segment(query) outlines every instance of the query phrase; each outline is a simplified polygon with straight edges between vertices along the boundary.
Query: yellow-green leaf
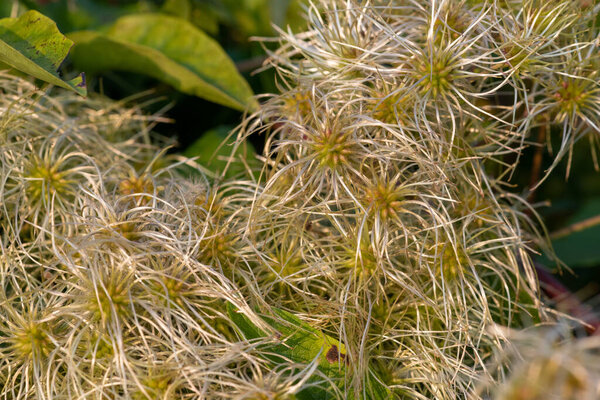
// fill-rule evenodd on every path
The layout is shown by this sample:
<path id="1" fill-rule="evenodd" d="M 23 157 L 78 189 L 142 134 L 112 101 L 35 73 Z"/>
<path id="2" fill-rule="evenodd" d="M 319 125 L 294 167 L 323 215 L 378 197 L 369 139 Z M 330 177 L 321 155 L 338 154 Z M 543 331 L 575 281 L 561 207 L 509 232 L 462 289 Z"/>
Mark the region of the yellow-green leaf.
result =
<path id="1" fill-rule="evenodd" d="M 0 61 L 17 70 L 54 85 L 73 90 L 82 95 L 86 95 L 85 79 L 83 74 L 72 80 L 65 81 L 58 75 L 57 71 L 72 46 L 73 42 L 61 34 L 56 25 L 53 21 L 36 11 L 29 11 L 18 18 L 8 18 L 0 19 Z"/>
<path id="2" fill-rule="evenodd" d="M 593 267 L 600 264 L 600 246 L 598 246 L 598 240 L 600 237 L 600 224 L 592 224 L 588 226 L 583 226 L 565 235 L 552 240 L 552 245 L 556 254 L 560 260 L 570 267 L 577 268 Z M 600 215 L 600 198 L 592 198 L 582 205 L 581 209 L 566 222 L 565 226 L 567 227 L 581 223 L 586 220 L 596 218 Z M 551 260 L 541 259 L 546 264 L 552 264 Z"/>
<path id="3" fill-rule="evenodd" d="M 238 110 L 253 109 L 256 105 L 252 91 L 246 81 L 237 71 L 234 64 L 217 42 L 185 20 L 162 14 L 139 14 L 122 17 L 104 34 L 88 31 L 75 32 L 68 36 L 76 43 L 72 55 L 75 65 L 89 72 L 98 72 L 106 70 L 118 70 L 134 72 L 151 76 L 168 84 L 182 92 L 200 97 Z"/>
<path id="4" fill-rule="evenodd" d="M 277 337 L 275 343 L 266 345 L 262 348 L 264 357 L 277 364 L 284 364 L 290 360 L 296 363 L 308 364 L 316 361 L 319 370 L 323 373 L 343 391 L 344 385 L 348 382 L 347 375 L 349 371 L 347 364 L 348 360 L 345 345 L 334 338 L 312 327 L 289 312 L 274 308 L 274 317 L 262 317 L 276 332 Z M 249 318 L 238 312 L 233 305 L 228 304 L 228 314 L 243 336 L 248 340 L 263 338 L 267 336 L 265 332 L 252 323 Z M 369 369 L 364 394 L 367 399 L 382 400 L 390 398 L 390 391 L 383 384 L 375 372 Z M 314 377 L 309 380 L 313 385 L 308 386 L 297 393 L 297 398 L 303 400 L 336 398 L 335 393 L 324 385 L 313 384 L 320 378 Z M 352 391 L 347 398 L 353 399 Z"/>
<path id="5" fill-rule="evenodd" d="M 186 20 L 190 20 L 192 9 L 190 2 L 190 0 L 166 0 L 163 4 L 160 11 L 165 14 L 176 16 Z"/>
<path id="6" fill-rule="evenodd" d="M 187 157 L 197 157 L 196 161 L 217 174 L 221 174 L 227 167 L 227 172 L 223 175 L 227 178 L 234 178 L 244 173 L 247 166 L 255 171 L 260 170 L 261 164 L 256 157 L 256 152 L 251 143 L 245 142 L 240 145 L 232 155 L 233 144 L 236 142 L 229 134 L 233 127 L 224 125 L 215 128 L 206 132 L 186 149 L 183 154 Z"/>

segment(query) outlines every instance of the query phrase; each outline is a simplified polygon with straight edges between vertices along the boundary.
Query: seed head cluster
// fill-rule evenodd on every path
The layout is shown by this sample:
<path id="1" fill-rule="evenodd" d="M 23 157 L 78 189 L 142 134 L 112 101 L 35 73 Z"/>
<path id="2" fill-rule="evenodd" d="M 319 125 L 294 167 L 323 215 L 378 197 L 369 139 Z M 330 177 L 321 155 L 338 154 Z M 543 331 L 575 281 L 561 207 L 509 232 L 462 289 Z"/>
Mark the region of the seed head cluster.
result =
<path id="1" fill-rule="evenodd" d="M 166 153 L 167 142 L 148 133 L 159 119 L 102 98 L 80 99 L 62 92 L 43 93 L 19 78 L 0 73 L 0 399 L 309 399 L 313 389 L 330 399 L 534 399 L 550 397 L 592 399 L 600 393 L 600 377 L 596 372 L 598 342 L 574 340 L 564 328 L 523 329 L 557 322 L 541 297 L 531 256 L 547 247 L 544 227 L 524 195 L 506 189 L 523 150 L 535 142 L 541 129 L 558 132 L 561 142 L 552 168 L 584 136 L 594 145 L 600 132 L 598 87 L 599 43 L 595 3 L 569 0 L 479 1 L 319 0 L 307 6 L 305 32 L 282 31 L 267 66 L 276 70 L 281 94 L 264 96 L 261 107 L 235 130 L 240 145 L 249 135 L 264 134 L 265 148 L 260 171 L 232 155 L 229 165 L 240 163 L 239 176 L 226 179 L 202 176 L 194 160 Z M 277 328 L 291 321 L 285 312 L 310 327 L 308 340 L 291 349 Z M 318 340 L 336 345 L 321 349 L 311 363 L 302 358 Z M 328 374 L 328 362 L 344 371 L 341 376 Z"/>

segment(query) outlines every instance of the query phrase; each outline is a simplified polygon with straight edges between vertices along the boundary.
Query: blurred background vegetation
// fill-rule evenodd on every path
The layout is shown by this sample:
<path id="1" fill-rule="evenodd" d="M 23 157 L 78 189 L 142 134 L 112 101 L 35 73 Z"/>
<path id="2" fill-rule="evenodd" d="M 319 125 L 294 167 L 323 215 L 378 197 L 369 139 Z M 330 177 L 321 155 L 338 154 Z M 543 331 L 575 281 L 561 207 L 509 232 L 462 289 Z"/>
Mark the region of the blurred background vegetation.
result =
<path id="1" fill-rule="evenodd" d="M 256 75 L 252 73 L 261 66 L 266 57 L 263 45 L 252 39 L 258 37 L 273 37 L 276 33 L 275 26 L 298 31 L 303 27 L 302 8 L 299 0 L 1 0 L 0 5 L 0 18 L 18 16 L 29 10 L 36 10 L 55 21 L 60 31 L 68 36 L 71 32 L 89 30 L 102 32 L 121 17 L 144 13 L 161 13 L 186 20 L 218 42 L 250 85 L 255 94 L 277 92 L 272 69 Z M 242 112 L 178 91 L 156 79 L 133 72 L 119 71 L 104 71 L 93 74 L 86 70 L 88 91 L 100 93 L 114 99 L 124 99 L 151 89 L 145 100 L 153 99 L 146 107 L 147 111 L 153 113 L 168 107 L 165 115 L 173 120 L 173 124 L 163 124 L 157 127 L 157 131 L 167 136 L 176 137 L 178 141 L 178 150 L 184 150 L 205 132 L 213 130 L 223 132 L 225 127 L 235 126 L 241 121 Z M 67 57 L 67 62 L 61 67 L 62 71 L 79 71 Z M 256 140 L 254 144 L 260 147 L 260 140 Z M 144 102 L 138 98 L 137 103 Z"/>
<path id="2" fill-rule="evenodd" d="M 1 0 L 0 5 L 0 17 L 16 17 L 29 10 L 36 10 L 54 20 L 63 34 L 85 30 L 105 32 L 121 17 L 143 13 L 158 13 L 175 17 L 186 21 L 218 42 L 255 94 L 277 92 L 276 77 L 271 69 L 257 74 L 251 73 L 260 67 L 265 59 L 265 46 L 277 46 L 273 43 L 259 43 L 252 38 L 276 36 L 276 26 L 298 32 L 304 28 L 302 0 Z M 572 271 L 555 272 L 555 276 L 581 298 L 599 310 L 600 274 L 600 223 L 564 236 L 559 232 L 574 224 L 600 215 L 600 175 L 596 169 L 589 143 L 582 140 L 576 147 L 567 179 L 567 158 L 531 198 L 554 237 L 553 242 L 557 254 Z M 114 99 L 124 99 L 146 92 L 144 96 L 135 98 L 136 104 L 144 104 L 146 111 L 152 113 L 161 112 L 174 122 L 160 125 L 155 128 L 160 134 L 177 139 L 176 151 L 199 157 L 201 162 L 208 162 L 211 158 L 207 151 L 213 152 L 229 130 L 241 121 L 243 112 L 177 90 L 162 81 L 138 73 L 114 70 L 91 73 L 84 70 L 87 74 L 88 92 L 100 93 Z M 545 150 L 540 152 L 541 162 L 535 161 L 537 149 L 531 146 L 525 153 L 522 166 L 532 166 L 518 170 L 513 179 L 515 193 L 526 193 L 539 168 L 541 172 L 550 166 L 552 157 Z M 71 58 L 61 67 L 66 73 L 80 70 Z M 555 271 L 557 266 L 542 254 L 537 261 Z M 261 152 L 263 138 L 256 137 L 251 140 L 257 152 Z M 557 148 L 560 143 L 560 132 L 549 132 Z"/>

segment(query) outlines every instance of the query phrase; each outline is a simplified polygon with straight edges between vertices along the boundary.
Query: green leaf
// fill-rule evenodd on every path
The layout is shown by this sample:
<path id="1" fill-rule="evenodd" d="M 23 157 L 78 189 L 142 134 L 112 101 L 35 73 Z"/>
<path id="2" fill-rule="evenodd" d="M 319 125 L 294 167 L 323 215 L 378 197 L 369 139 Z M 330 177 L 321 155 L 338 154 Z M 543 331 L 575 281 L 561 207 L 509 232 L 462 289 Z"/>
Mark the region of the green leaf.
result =
<path id="1" fill-rule="evenodd" d="M 552 242 L 554 250 L 559 258 L 570 267 L 578 268 L 585 267 L 592 267 L 600 264 L 600 246 L 598 245 L 600 236 L 600 225 L 595 225 L 579 231 L 571 233 L 567 236 L 555 239 Z M 595 216 L 600 215 L 600 199 L 596 198 L 589 201 L 572 217 L 567 221 L 566 226 L 580 222 Z"/>
<path id="2" fill-rule="evenodd" d="M 242 143 L 237 149 L 234 154 L 232 154 L 234 139 L 229 137 L 229 133 L 233 127 L 227 126 L 220 126 L 206 132 L 197 140 L 184 151 L 184 155 L 189 158 L 196 157 L 196 161 L 219 175 L 227 166 L 227 170 L 224 176 L 227 178 L 232 178 L 241 174 L 246 170 L 246 165 L 256 171 L 260 168 L 261 164 L 256 157 L 256 153 L 252 145 L 247 142 Z"/>
<path id="3" fill-rule="evenodd" d="M 221 0 L 215 3 L 215 11 L 219 13 L 221 20 L 243 37 L 248 37 L 258 35 L 271 35 L 274 33 L 271 25 L 270 5 L 268 0 Z"/>
<path id="4" fill-rule="evenodd" d="M 14 1 L 4 1 L 0 2 L 0 18 L 9 17 L 11 14 L 13 9 L 14 3 Z"/>
<path id="5" fill-rule="evenodd" d="M 191 5 L 189 0 L 166 0 L 161 8 L 161 12 L 167 14 L 182 18 L 186 20 L 190 20 L 192 10 Z"/>
<path id="6" fill-rule="evenodd" d="M 265 317 L 266 322 L 276 330 L 285 338 L 278 354 L 282 355 L 287 358 L 302 363 L 309 363 L 318 360 L 319 369 L 327 373 L 328 376 L 335 377 L 344 377 L 346 370 L 346 350 L 344 345 L 335 339 L 308 325 L 292 314 L 283 310 L 273 308 L 278 318 L 273 318 Z"/>
<path id="7" fill-rule="evenodd" d="M 139 73 L 153 77 L 170 85 L 182 92 L 200 97 L 239 110 L 252 109 L 257 106 L 252 91 L 247 83 L 237 71 L 232 61 L 225 53 L 219 44 L 186 20 L 161 14 L 141 14 L 122 17 L 103 34 L 89 31 L 76 32 L 68 35 L 76 44 L 72 52 L 74 63 L 80 68 L 93 73 L 108 70 L 119 70 Z"/>
<path id="8" fill-rule="evenodd" d="M 255 325 L 243 314 L 238 311 L 231 303 L 227 303 L 227 310 L 228 314 L 232 321 L 241 332 L 245 339 L 249 340 L 253 340 L 265 337 L 268 335 Z"/>
<path id="9" fill-rule="evenodd" d="M 36 4 L 36 9 L 54 21 L 62 32 L 72 32 L 78 30 L 95 30 L 106 24 L 110 24 L 120 17 L 130 14 L 144 12 L 150 12 L 152 5 L 146 1 L 141 0 L 134 3 L 123 4 L 123 3 L 101 1 L 95 0 L 54 0 L 40 5 Z"/>
<path id="10" fill-rule="evenodd" d="M 215 36 L 219 33 L 219 29 L 220 17 L 209 4 L 195 3 L 191 12 L 190 21 L 196 26 L 205 32 Z"/>
<path id="11" fill-rule="evenodd" d="M 82 95 L 86 95 L 85 79 L 83 74 L 69 81 L 65 81 L 58 75 L 57 70 L 69 52 L 73 42 L 61 34 L 53 21 L 36 11 L 29 11 L 18 18 L 6 18 L 0 20 L 0 61 L 9 65 L 17 70 L 49 83 L 74 91 Z"/>
<path id="12" fill-rule="evenodd" d="M 319 369 L 343 390 L 348 372 L 346 350 L 344 344 L 314 328 L 302 321 L 294 315 L 281 309 L 273 308 L 275 316 L 262 318 L 277 332 L 277 338 L 275 344 L 268 344 L 263 347 L 265 357 L 276 364 L 285 364 L 290 360 L 296 363 L 308 364 L 316 360 Z M 228 313 L 231 319 L 246 339 L 251 340 L 267 337 L 267 334 L 255 325 L 245 316 L 239 312 L 232 304 L 228 303 Z M 336 398 L 334 393 L 321 385 L 317 384 L 321 379 L 316 376 L 307 381 L 315 385 L 306 387 L 296 394 L 298 399 L 303 400 Z M 381 400 L 390 398 L 390 392 L 381 382 L 374 371 L 369 369 L 367 380 L 366 398 L 370 399 Z M 354 397 L 350 395 L 349 399 Z"/>

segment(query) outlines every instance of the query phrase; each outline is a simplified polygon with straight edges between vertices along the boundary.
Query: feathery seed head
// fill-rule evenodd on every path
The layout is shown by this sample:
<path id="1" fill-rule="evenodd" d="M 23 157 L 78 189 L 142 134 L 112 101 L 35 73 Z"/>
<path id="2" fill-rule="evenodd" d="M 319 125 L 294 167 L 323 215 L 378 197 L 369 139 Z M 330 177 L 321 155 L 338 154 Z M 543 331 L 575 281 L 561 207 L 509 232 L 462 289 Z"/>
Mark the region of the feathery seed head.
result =
<path id="1" fill-rule="evenodd" d="M 17 328 L 14 332 L 14 336 L 9 339 L 10 345 L 14 352 L 15 356 L 23 360 L 34 359 L 42 359 L 48 356 L 54 346 L 48 334 L 48 329 L 49 327 L 47 323 L 34 321 L 27 321 L 25 325 Z"/>
<path id="2" fill-rule="evenodd" d="M 396 90 L 396 91 L 389 93 L 385 91 L 381 93 L 375 91 L 372 101 L 373 107 L 373 117 L 382 122 L 390 124 L 396 124 L 403 123 L 404 125 L 408 125 L 411 116 L 409 113 L 409 106 L 411 99 L 410 95 L 404 90 Z"/>
<path id="3" fill-rule="evenodd" d="M 436 15 L 433 27 L 436 36 L 435 43 L 438 48 L 448 44 L 448 42 L 458 39 L 469 27 L 471 18 L 467 9 L 469 1 L 462 0 L 464 1 L 453 2 L 451 1 L 441 2 L 440 10 Z"/>
<path id="4" fill-rule="evenodd" d="M 456 74 L 454 65 L 451 57 L 447 54 L 435 52 L 429 56 L 425 56 L 415 61 L 416 65 L 415 70 L 416 79 L 420 81 L 421 90 L 425 93 L 431 93 L 434 98 L 448 94 L 453 84 Z"/>
<path id="5" fill-rule="evenodd" d="M 166 400 L 174 400 L 180 398 L 174 385 L 176 373 L 173 371 L 165 371 L 164 367 L 159 368 L 157 366 L 155 370 L 151 370 L 146 372 L 145 376 L 139 376 L 141 387 L 134 391 L 132 398 L 135 400 L 153 400 L 157 399 Z"/>
<path id="6" fill-rule="evenodd" d="M 65 199 L 69 194 L 73 194 L 72 182 L 64 178 L 68 172 L 63 171 L 59 171 L 59 166 L 50 164 L 38 159 L 35 156 L 27 172 L 26 177 L 28 181 L 27 191 L 31 199 L 35 202 L 43 200 L 47 202 L 55 195 Z"/>
<path id="7" fill-rule="evenodd" d="M 311 137 L 309 139 L 308 145 L 314 153 L 321 167 L 327 167 L 332 170 L 340 169 L 340 166 L 348 163 L 348 158 L 352 153 L 352 144 L 350 141 L 349 132 L 343 133 L 337 130 L 333 131 L 329 127 L 319 134 Z"/>
<path id="8" fill-rule="evenodd" d="M 115 352 L 114 347 L 109 338 L 105 335 L 98 332 L 93 332 L 90 336 L 89 342 L 83 342 L 82 345 L 84 352 L 92 352 L 95 359 L 99 359 L 110 358 L 114 356 Z"/>
<path id="9" fill-rule="evenodd" d="M 238 238 L 234 233 L 229 232 L 226 227 L 219 229 L 215 228 L 205 231 L 200 241 L 200 252 L 199 261 L 200 261 L 208 265 L 220 265 L 224 267 L 229 265 L 229 261 L 237 254 L 236 245 Z"/>
<path id="10" fill-rule="evenodd" d="M 596 398 L 600 389 L 600 368 L 598 363 L 600 344 L 597 337 L 577 338 L 571 336 L 570 329 L 565 321 L 550 326 L 524 331 L 506 330 L 505 334 L 511 342 L 506 349 L 500 350 L 496 356 L 500 360 L 508 359 L 515 362 L 509 376 L 499 385 L 493 388 L 491 398 L 495 400 L 534 400 L 538 399 L 575 400 L 590 400 Z M 478 393 L 491 389 L 488 381 L 488 387 L 480 387 Z"/>
<path id="11" fill-rule="evenodd" d="M 308 90 L 297 89 L 283 94 L 285 115 L 288 117 L 292 117 L 296 114 L 301 122 L 305 118 L 310 118 L 314 106 L 311 102 L 313 98 Z"/>
<path id="12" fill-rule="evenodd" d="M 120 270 L 113 266 L 103 266 L 100 270 L 90 271 L 89 275 L 85 275 L 85 281 L 80 284 L 82 300 L 84 302 L 83 307 L 85 311 L 89 312 L 92 320 L 100 322 L 103 327 L 113 324 L 118 320 L 122 321 L 128 318 L 132 312 L 132 308 L 131 297 L 132 299 L 133 282 L 131 273 L 126 271 Z"/>
<path id="13" fill-rule="evenodd" d="M 154 184 L 148 175 L 144 174 L 138 176 L 130 172 L 130 176 L 126 179 L 122 180 L 119 184 L 119 192 L 124 196 L 131 195 L 148 194 L 152 194 L 154 191 Z M 151 196 L 141 196 L 135 200 L 140 204 L 145 204 L 151 202 Z"/>
<path id="14" fill-rule="evenodd" d="M 363 238 L 358 247 L 355 238 L 350 238 L 352 239 L 350 243 L 344 247 L 345 253 L 343 256 L 345 261 L 344 266 L 353 272 L 354 276 L 362 282 L 367 282 L 374 278 L 379 264 L 371 243 L 367 238 Z"/>
<path id="15" fill-rule="evenodd" d="M 305 266 L 304 261 L 301 256 L 297 254 L 297 250 L 296 253 L 288 254 L 272 255 L 270 258 L 274 260 L 268 264 L 269 269 L 264 280 L 273 282 L 277 291 L 281 293 L 291 283 L 287 283 L 289 279 L 298 280 L 298 274 Z"/>
<path id="16" fill-rule="evenodd" d="M 568 79 L 560 82 L 560 85 L 555 95 L 561 111 L 568 115 L 574 113 L 578 113 L 585 104 L 588 94 L 584 83 L 577 80 Z"/>
<path id="17" fill-rule="evenodd" d="M 383 221 L 387 220 L 389 218 L 397 218 L 402 206 L 402 202 L 406 195 L 410 193 L 402 188 L 396 181 L 386 182 L 376 179 L 372 183 L 372 185 L 366 189 L 365 197 L 366 203 L 370 205 L 373 209 Z"/>
<path id="18" fill-rule="evenodd" d="M 434 256 L 436 267 L 436 275 L 439 275 L 445 282 L 447 284 L 458 281 L 465 270 L 469 270 L 469 260 L 467 254 L 460 250 L 455 248 L 449 243 L 439 243 L 434 246 Z"/>
<path id="19" fill-rule="evenodd" d="M 56 387 L 61 385 L 52 382 L 47 385 L 44 381 L 50 370 L 59 378 L 62 373 L 60 360 L 62 351 L 61 340 L 64 333 L 62 319 L 58 314 L 62 306 L 52 294 L 42 294 L 33 290 L 26 292 L 21 292 L 16 288 L 16 293 L 9 298 L 6 297 L 6 288 L 0 286 L 0 398 L 23 399 L 33 398 L 50 399 Z M 0 279 L 4 281 L 3 271 L 0 271 Z"/>
<path id="20" fill-rule="evenodd" d="M 239 129 L 240 142 L 253 132 L 267 132 L 263 174 L 258 182 L 223 181 L 218 188 L 187 181 L 172 168 L 155 169 L 167 158 L 146 140 L 142 117 L 114 106 L 108 111 L 91 99 L 89 107 L 65 94 L 53 107 L 31 104 L 33 117 L 52 116 L 42 130 L 8 128 L 10 113 L 0 119 L 0 193 L 9 205 L 0 210 L 0 245 L 18 243 L 28 262 L 0 267 L 0 338 L 10 338 L 8 347 L 0 345 L 0 355 L 10 355 L 8 364 L 0 360 L 0 386 L 13 381 L 0 397 L 18 400 L 35 397 L 29 387 L 15 396 L 14 388 L 26 381 L 28 361 L 35 353 L 62 366 L 53 375 L 47 365 L 36 372 L 39 383 L 56 382 L 44 391 L 60 398 L 185 398 L 292 399 L 323 375 L 322 368 L 294 351 L 285 363 L 272 362 L 272 349 L 259 337 L 245 338 L 224 304 L 235 303 L 261 329 L 270 323 L 252 310 L 277 305 L 303 316 L 310 326 L 336 336 L 348 355 L 346 385 L 338 388 L 340 397 L 367 395 L 370 378 L 382 384 L 382 397 L 455 399 L 469 396 L 477 382 L 493 374 L 488 363 L 505 338 L 487 328 L 497 323 L 520 327 L 527 316 L 541 315 L 529 252 L 541 234 L 518 205 L 521 199 L 503 188 L 507 158 L 520 154 L 540 120 L 564 124 L 574 139 L 598 127 L 596 70 L 576 61 L 568 72 L 554 70 L 564 60 L 582 61 L 597 47 L 597 32 L 580 41 L 581 26 L 590 26 L 590 17 L 578 24 L 572 2 L 564 0 L 482 1 L 318 0 L 308 7 L 309 31 L 301 33 L 281 32 L 282 48 L 271 54 L 284 94 L 271 96 Z M 44 304 L 56 296 L 62 307 L 53 314 L 64 320 L 65 338 L 59 338 L 48 319 L 15 317 L 12 298 L 39 297 Z M 557 393 L 582 396 L 590 385 L 583 373 L 571 378 L 554 360 L 537 363 L 536 369 L 564 384 Z M 50 243 L 38 240 L 33 244 L 12 236 L 33 222 L 46 232 L 62 231 Z M 0 110 L 18 99 L 19 91 L 10 89 L 0 99 Z M 521 396 L 514 378 L 503 393 Z M 43 280 L 30 264 L 50 274 Z"/>

